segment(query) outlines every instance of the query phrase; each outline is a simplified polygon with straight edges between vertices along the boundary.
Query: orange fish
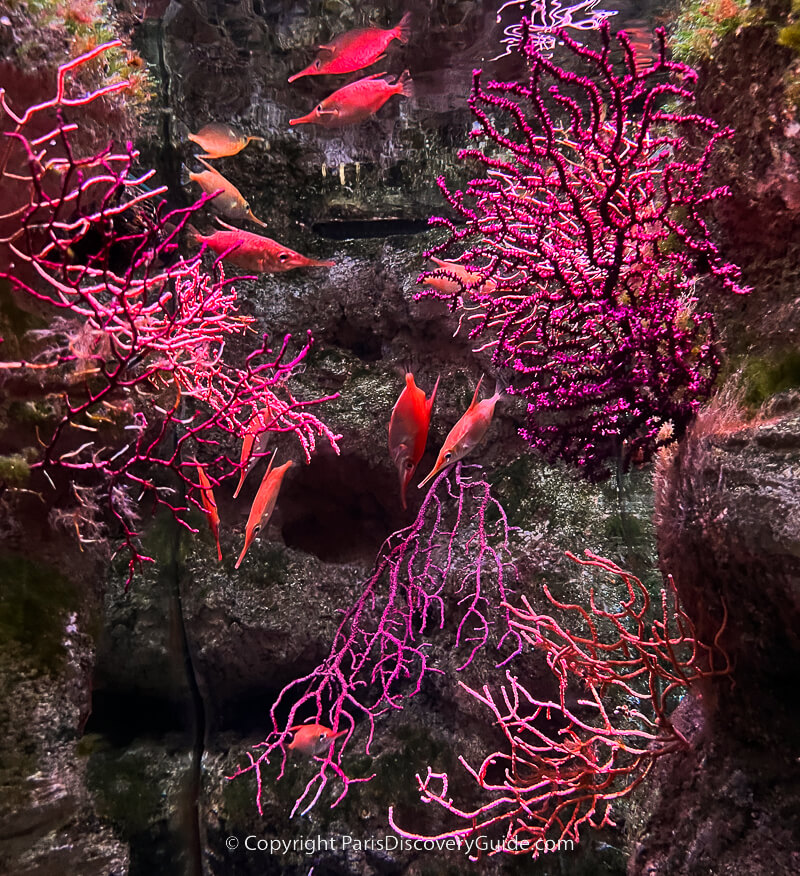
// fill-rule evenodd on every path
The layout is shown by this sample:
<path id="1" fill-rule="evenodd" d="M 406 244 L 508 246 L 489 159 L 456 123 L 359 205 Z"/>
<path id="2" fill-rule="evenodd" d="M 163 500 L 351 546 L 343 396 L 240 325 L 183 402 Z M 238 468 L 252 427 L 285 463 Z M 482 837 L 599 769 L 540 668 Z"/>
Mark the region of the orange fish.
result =
<path id="1" fill-rule="evenodd" d="M 241 151 L 252 141 L 263 141 L 264 138 L 256 136 L 243 136 L 228 125 L 217 123 L 210 123 L 205 126 L 196 134 L 188 133 L 188 138 L 202 148 L 206 152 L 200 157 L 214 159 L 234 155 Z"/>
<path id="2" fill-rule="evenodd" d="M 395 94 L 401 94 L 408 97 L 413 96 L 413 87 L 409 72 L 405 70 L 393 83 L 381 78 L 386 73 L 376 73 L 342 87 L 326 98 L 305 116 L 290 120 L 290 125 L 307 124 L 316 124 L 331 128 L 341 127 L 362 121 L 379 110 L 387 100 Z"/>
<path id="3" fill-rule="evenodd" d="M 442 260 L 432 256 L 430 258 L 440 268 L 457 277 L 465 286 L 480 281 L 481 274 L 469 271 L 463 266 L 456 262 Z M 460 283 L 447 276 L 430 276 L 423 279 L 423 285 L 429 286 L 447 295 L 464 294 Z M 487 280 L 478 287 L 479 291 L 490 294 L 496 288 L 496 283 L 491 280 Z"/>
<path id="4" fill-rule="evenodd" d="M 236 570 L 240 566 L 249 547 L 261 530 L 266 527 L 273 512 L 284 475 L 293 464 L 291 460 L 274 469 L 272 467 L 276 450 L 272 456 L 266 472 L 253 502 L 246 525 L 245 542 L 241 553 L 235 565 Z"/>
<path id="5" fill-rule="evenodd" d="M 346 734 L 347 730 L 335 732 L 322 724 L 312 724 L 296 725 L 288 729 L 295 734 L 291 743 L 287 744 L 287 749 L 294 750 L 301 754 L 310 756 L 322 754 L 334 740 Z"/>
<path id="6" fill-rule="evenodd" d="M 306 75 L 339 74 L 353 72 L 368 67 L 384 57 L 387 46 L 395 39 L 404 44 L 408 42 L 411 13 L 407 12 L 396 27 L 386 30 L 375 27 L 355 29 L 338 35 L 330 43 L 319 46 L 317 58 L 308 66 L 288 79 L 289 83 Z"/>
<path id="7" fill-rule="evenodd" d="M 253 415 L 247 425 L 243 441 L 240 459 L 240 479 L 232 498 L 237 498 L 245 479 L 256 463 L 265 449 L 269 438 L 269 431 L 265 430 L 271 419 L 270 407 L 266 407 Z"/>
<path id="8" fill-rule="evenodd" d="M 393 408 L 388 429 L 388 436 L 390 456 L 399 473 L 402 505 L 407 508 L 406 490 L 424 453 L 432 410 L 439 381 L 438 377 L 429 399 L 426 400 L 425 393 L 416 386 L 413 374 L 407 372 L 405 376 L 406 385 Z"/>
<path id="9" fill-rule="evenodd" d="M 476 388 L 471 404 L 465 413 L 452 429 L 446 438 L 433 469 L 419 485 L 419 489 L 444 468 L 466 456 L 483 438 L 491 423 L 496 403 L 502 396 L 504 391 L 498 386 L 493 396 L 478 402 L 478 395 L 482 381 L 482 376 Z"/>
<path id="10" fill-rule="evenodd" d="M 219 528 L 220 520 L 216 504 L 213 493 L 212 486 L 204 468 L 195 462 L 198 474 L 201 491 L 201 503 L 203 507 L 210 527 L 215 539 L 218 551 L 218 559 L 222 561 L 222 555 L 219 537 Z"/>
<path id="11" fill-rule="evenodd" d="M 254 216 L 248 203 L 238 189 L 200 157 L 197 159 L 208 169 L 200 173 L 190 172 L 189 179 L 195 182 L 208 194 L 223 190 L 213 198 L 213 206 L 228 218 L 239 220 L 249 219 L 265 228 L 267 224 Z"/>
<path id="12" fill-rule="evenodd" d="M 303 267 L 333 267 L 335 262 L 308 258 L 269 238 L 235 228 L 222 221 L 218 220 L 226 230 L 222 231 L 218 230 L 208 236 L 204 236 L 190 226 L 189 231 L 196 243 L 206 243 L 210 249 L 219 254 L 226 253 L 224 258 L 244 270 L 255 273 L 280 272 Z"/>

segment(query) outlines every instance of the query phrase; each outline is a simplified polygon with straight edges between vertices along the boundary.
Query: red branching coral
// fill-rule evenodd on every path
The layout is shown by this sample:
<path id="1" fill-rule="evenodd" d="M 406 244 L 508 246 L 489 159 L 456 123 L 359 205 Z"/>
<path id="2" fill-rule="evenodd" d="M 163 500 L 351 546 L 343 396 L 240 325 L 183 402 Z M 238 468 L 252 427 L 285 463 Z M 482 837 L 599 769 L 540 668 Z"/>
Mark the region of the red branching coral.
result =
<path id="1" fill-rule="evenodd" d="M 455 627 L 453 651 L 462 654 L 459 670 L 469 665 L 477 653 L 493 639 L 498 650 L 506 651 L 499 666 L 514 658 L 521 646 L 520 634 L 509 627 L 507 611 L 502 607 L 509 594 L 508 578 L 516 575 L 508 549 L 509 528 L 504 510 L 492 496 L 488 484 L 477 475 L 481 467 L 458 465 L 439 474 L 425 497 L 414 523 L 387 538 L 358 601 L 344 614 L 328 658 L 312 672 L 290 683 L 281 692 L 271 710 L 273 731 L 231 778 L 254 771 L 258 782 L 257 803 L 261 811 L 262 770 L 271 758 L 280 758 L 279 779 L 284 773 L 295 730 L 309 722 L 334 732 L 321 738 L 319 748 L 312 751 L 317 769 L 291 811 L 306 813 L 315 805 L 329 780 L 336 776 L 343 786 L 332 807 L 343 799 L 351 783 L 370 779 L 347 777 L 342 759 L 355 733 L 366 737 L 363 748 L 368 755 L 378 717 L 389 711 L 402 709 L 404 701 L 417 694 L 428 673 L 442 671 L 430 663 L 425 638 L 432 627 L 444 628 L 447 622 Z"/>
<path id="2" fill-rule="evenodd" d="M 27 359 L 0 361 L 0 374 L 13 375 L 18 382 L 38 378 L 41 393 L 47 392 L 56 417 L 53 430 L 39 439 L 44 449 L 34 465 L 54 485 L 59 472 L 72 481 L 80 475 L 104 494 L 108 510 L 129 556 L 129 578 L 146 557 L 140 551 L 137 536 L 138 507 L 147 495 L 152 509 L 167 508 L 181 525 L 189 528 L 186 490 L 193 505 L 202 508 L 196 458 L 213 484 L 234 475 L 251 460 L 235 461 L 225 452 L 225 435 L 243 438 L 257 411 L 270 411 L 262 430 L 294 433 L 307 459 L 321 436 L 338 452 L 337 436 L 307 409 L 327 399 L 300 402 L 286 385 L 304 358 L 313 338 L 292 355 L 288 335 L 274 352 L 264 338 L 241 366 L 229 363 L 224 353 L 231 338 L 251 330 L 255 320 L 240 313 L 235 290 L 217 263 L 212 274 L 204 273 L 198 258 L 187 262 L 177 256 L 178 237 L 187 219 L 206 199 L 186 209 L 168 212 L 157 201 L 166 189 L 145 187 L 153 172 L 133 176 L 134 151 L 113 152 L 111 148 L 84 156 L 76 155 L 70 139 L 78 125 L 65 115 L 125 86 L 119 82 L 78 98 L 65 97 L 65 75 L 108 48 L 103 46 L 59 68 L 56 96 L 17 115 L 0 91 L 5 143 L 0 146 L 0 181 L 9 193 L 0 222 L 0 279 L 6 278 L 23 305 L 49 317 L 50 327 L 27 336 L 37 352 Z"/>
<path id="3" fill-rule="evenodd" d="M 546 57 L 531 40 L 520 44 L 530 71 L 524 82 L 484 82 L 476 70 L 470 104 L 477 123 L 471 135 L 483 143 L 458 155 L 476 161 L 486 171 L 460 191 L 450 192 L 441 178 L 440 185 L 459 223 L 442 217 L 430 221 L 449 230 L 449 239 L 429 251 L 460 260 L 420 275 L 429 287 L 418 294 L 444 299 L 470 324 L 470 336 L 492 350 L 494 362 L 508 371 L 510 390 L 528 401 L 528 420 L 522 435 L 550 460 L 565 459 L 591 480 L 606 478 L 617 466 L 650 458 L 666 428 L 678 435 L 710 392 L 719 366 L 712 315 L 697 308 L 698 288 L 744 294 L 737 268 L 724 260 L 711 236 L 704 212 L 710 201 L 729 193 L 725 188 L 710 190 L 704 179 L 714 147 L 732 132 L 701 116 L 668 108 L 668 102 L 691 102 L 696 74 L 688 66 L 667 60 L 663 32 L 658 33 L 660 49 L 653 63 L 639 70 L 631 43 L 623 32 L 616 35 L 624 63 L 617 65 L 607 25 L 602 26 L 600 51 L 578 44 L 562 31 L 555 32 L 572 56 L 570 71 Z"/>
<path id="4" fill-rule="evenodd" d="M 480 692 L 461 686 L 489 709 L 506 738 L 507 749 L 490 754 L 477 769 L 459 758 L 478 785 L 492 796 L 490 801 L 471 810 L 459 808 L 448 793 L 448 775 L 428 769 L 426 776 L 417 776 L 423 802 L 435 804 L 467 823 L 437 837 L 467 839 L 493 829 L 502 831 L 502 840 L 492 843 L 492 855 L 501 851 L 537 856 L 547 844 L 566 839 L 579 840 L 579 830 L 584 824 L 597 828 L 610 824 L 612 802 L 628 794 L 646 777 L 656 759 L 688 744 L 670 720 L 670 705 L 700 681 L 729 674 L 731 666 L 718 643 L 726 625 L 723 618 L 713 646 L 698 641 L 691 620 L 679 606 L 673 580 L 669 578 L 656 612 L 651 612 L 650 596 L 640 580 L 611 562 L 587 551 L 585 560 L 567 553 L 572 560 L 621 577 L 626 595 L 615 609 L 602 607 L 591 592 L 588 610 L 580 605 L 560 603 L 545 587 L 544 592 L 553 607 L 570 619 L 564 624 L 535 611 L 524 596 L 521 607 L 508 606 L 514 616 L 510 626 L 533 648 L 543 653 L 557 683 L 557 696 L 542 697 L 530 691 L 510 670 L 506 670 L 506 684 L 496 693 L 487 685 Z M 390 810 L 390 824 L 403 836 L 421 838 L 398 827 Z"/>

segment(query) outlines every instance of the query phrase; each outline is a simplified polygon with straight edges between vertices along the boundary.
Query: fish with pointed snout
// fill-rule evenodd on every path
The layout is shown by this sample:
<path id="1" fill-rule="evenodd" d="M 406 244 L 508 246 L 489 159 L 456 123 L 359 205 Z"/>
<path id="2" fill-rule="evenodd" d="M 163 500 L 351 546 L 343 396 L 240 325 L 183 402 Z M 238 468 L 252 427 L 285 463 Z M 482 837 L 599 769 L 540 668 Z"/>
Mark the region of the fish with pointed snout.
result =
<path id="1" fill-rule="evenodd" d="M 248 550 L 256 536 L 266 527 L 274 510 L 284 475 L 293 464 L 292 459 L 277 468 L 272 468 L 276 451 L 274 451 L 266 472 L 252 504 L 245 530 L 245 541 L 240 555 L 235 565 L 235 569 L 239 568 Z"/>
<path id="2" fill-rule="evenodd" d="M 392 411 L 388 432 L 389 449 L 391 458 L 398 471 L 400 482 L 401 499 L 404 510 L 407 506 L 406 495 L 408 486 L 424 453 L 432 410 L 439 382 L 438 377 L 428 400 L 423 390 L 416 386 L 413 374 L 408 371 L 405 376 L 406 384 Z"/>
<path id="3" fill-rule="evenodd" d="M 478 382 L 471 404 L 465 413 L 450 431 L 443 444 L 434 467 L 427 477 L 419 485 L 420 489 L 443 469 L 467 455 L 484 437 L 491 423 L 497 401 L 501 399 L 505 390 L 498 385 L 494 394 L 490 398 L 478 401 L 478 397 L 483 377 Z"/>
<path id="4" fill-rule="evenodd" d="M 194 242 L 198 244 L 205 244 L 212 250 L 236 266 L 253 273 L 276 273 L 304 267 L 333 267 L 335 262 L 324 260 L 316 260 L 302 255 L 272 239 L 236 228 L 217 219 L 225 230 L 217 230 L 206 237 L 190 225 L 188 230 Z"/>

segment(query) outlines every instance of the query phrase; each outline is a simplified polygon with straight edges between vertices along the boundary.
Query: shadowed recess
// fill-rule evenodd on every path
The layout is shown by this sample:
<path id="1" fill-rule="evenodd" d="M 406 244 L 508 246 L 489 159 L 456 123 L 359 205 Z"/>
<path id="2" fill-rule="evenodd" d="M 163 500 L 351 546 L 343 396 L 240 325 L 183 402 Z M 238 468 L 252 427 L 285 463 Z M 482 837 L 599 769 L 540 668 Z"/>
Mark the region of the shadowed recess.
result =
<path id="1" fill-rule="evenodd" d="M 190 718 L 188 702 L 182 705 L 180 701 L 158 696 L 147 695 L 137 691 L 121 691 L 94 690 L 92 696 L 92 709 L 83 734 L 101 734 L 114 746 L 128 746 L 132 741 L 143 737 L 158 738 L 168 733 L 188 732 Z"/>
<path id="2" fill-rule="evenodd" d="M 372 561 L 385 538 L 392 532 L 406 525 L 412 518 L 404 512 L 401 505 L 397 480 L 388 465 L 382 469 L 371 468 L 363 459 L 353 455 L 337 457 L 321 453 L 314 456 L 310 465 L 301 467 L 294 478 L 286 483 L 280 497 L 280 507 L 283 520 L 282 535 L 286 545 L 315 555 L 325 562 Z"/>
<path id="3" fill-rule="evenodd" d="M 317 235 L 326 239 L 337 240 L 344 240 L 378 238 L 396 235 L 413 235 L 430 231 L 428 220 L 392 219 L 371 219 L 369 220 L 342 220 L 317 222 L 312 227 L 313 232 Z"/>

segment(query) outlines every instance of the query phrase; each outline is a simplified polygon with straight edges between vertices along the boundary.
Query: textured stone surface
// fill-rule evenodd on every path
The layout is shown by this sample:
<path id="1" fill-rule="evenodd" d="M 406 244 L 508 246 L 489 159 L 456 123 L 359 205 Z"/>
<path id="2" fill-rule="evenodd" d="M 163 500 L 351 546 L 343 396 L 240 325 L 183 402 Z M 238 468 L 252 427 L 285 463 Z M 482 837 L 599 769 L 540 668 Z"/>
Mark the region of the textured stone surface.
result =
<path id="1" fill-rule="evenodd" d="M 800 419 L 796 411 L 747 426 L 736 409 L 718 407 L 701 415 L 686 442 L 672 458 L 663 460 L 656 479 L 659 551 L 663 565 L 673 573 L 682 600 L 707 638 L 720 628 L 723 604 L 728 613 L 727 627 L 720 640 L 734 664 L 730 679 L 720 679 L 704 691 L 692 737 L 696 748 L 662 764 L 652 784 L 644 833 L 629 864 L 629 874 L 727 874 L 796 873 L 798 868 L 800 772 L 792 742 L 800 715 L 794 694 L 800 640 L 797 633 L 800 610 Z"/>
<path id="2" fill-rule="evenodd" d="M 342 456 L 323 449 L 287 475 L 273 519 L 237 572 L 233 568 L 261 468 L 252 474 L 239 501 L 218 490 L 224 560 L 220 565 L 202 516 L 194 537 L 155 520 L 146 547 L 159 561 L 125 594 L 113 569 L 101 619 L 96 595 L 107 572 L 71 558 L 68 578 L 95 594 L 85 603 L 70 590 L 49 602 L 59 664 L 52 673 L 28 664 L 18 651 L 2 651 L 2 694 L 9 711 L 1 742 L 0 868 L 13 872 L 252 874 L 438 874 L 464 872 L 464 857 L 354 849 L 272 854 L 229 849 L 227 836 L 293 841 L 317 837 L 385 837 L 388 805 L 395 804 L 401 823 L 425 833 L 449 826 L 419 803 L 414 776 L 428 765 L 452 770 L 454 796 L 471 792 L 456 755 L 477 764 L 495 739 L 479 707 L 455 686 L 455 677 L 480 687 L 496 673 L 489 656 L 458 677 L 450 627 L 434 638 L 431 656 L 448 674 L 431 678 L 403 712 L 382 718 L 369 757 L 354 746 L 346 764 L 354 775 L 377 774 L 331 811 L 328 797 L 304 818 L 287 819 L 312 765 L 297 757 L 280 783 L 265 774 L 264 818 L 257 816 L 253 779 L 225 780 L 266 732 L 269 707 L 282 686 L 326 656 L 341 610 L 353 602 L 384 537 L 412 520 L 420 495 L 412 488 L 411 509 L 403 513 L 386 446 L 386 425 L 408 363 L 425 389 L 442 376 L 422 474 L 428 471 L 443 437 L 465 409 L 480 373 L 490 374 L 488 354 L 478 354 L 438 305 L 412 301 L 423 250 L 437 238 L 418 223 L 445 208 L 433 180 L 441 172 L 457 185 L 453 158 L 472 124 L 466 101 L 472 67 L 496 52 L 489 40 L 495 5 L 476 2 L 413 3 L 414 35 L 409 47 L 393 46 L 381 70 L 411 69 L 417 88 L 415 100 L 394 99 L 362 127 L 339 131 L 287 124 L 344 81 L 338 77 L 286 78 L 310 61 L 313 45 L 352 25 L 393 25 L 408 7 L 314 0 L 310 4 L 178 2 L 155 4 L 135 1 L 127 11 L 140 17 L 136 40 L 160 80 L 151 140 L 141 143 L 143 165 L 155 165 L 174 205 L 194 199 L 196 187 L 182 187 L 195 150 L 185 134 L 216 120 L 268 139 L 216 165 L 246 196 L 271 235 L 306 254 L 336 260 L 336 267 L 263 277 L 237 285 L 245 307 L 277 343 L 289 331 L 301 342 L 310 327 L 317 341 L 294 388 L 300 398 L 338 392 L 318 413 L 342 437 Z M 790 741 L 796 734 L 797 567 L 798 423 L 790 399 L 772 421 L 750 428 L 708 424 L 662 470 L 660 517 L 662 557 L 703 630 L 717 631 L 722 597 L 731 615 L 724 644 L 736 659 L 736 685 L 703 690 L 703 710 L 684 702 L 679 720 L 696 748 L 663 764 L 633 809 L 614 807 L 620 830 L 583 836 L 580 851 L 539 862 L 493 858 L 474 872 L 620 874 L 625 868 L 627 833 L 638 839 L 630 873 L 795 873 L 797 785 Z M 522 453 L 516 433 L 522 410 L 504 401 L 478 455 L 518 531 L 512 539 L 525 593 L 534 601 L 543 582 L 566 601 L 581 601 L 598 580 L 564 560 L 563 551 L 590 547 L 655 583 L 649 472 L 592 489 Z M 792 337 L 793 261 L 768 246 L 781 292 L 774 311 L 762 297 L 744 305 L 753 338 Z M 33 500 L 21 520 L 0 520 L 5 545 L 60 566 L 61 541 L 53 541 Z M 758 217 L 766 217 L 781 191 L 781 155 L 767 160 L 770 127 L 762 118 L 752 153 L 741 153 L 741 179 L 764 167 Z M 724 222 L 737 246 L 748 236 L 748 193 L 743 180 Z M 771 50 L 740 40 L 735 65 L 744 68 Z M 275 439 L 281 457 L 301 457 L 287 437 Z M 514 63 L 506 59 L 492 70 L 499 79 L 514 75 Z M 761 228 L 772 243 L 789 224 Z M 760 112 L 760 90 L 746 113 Z M 65 633 L 74 612 L 79 633 Z M 733 307 L 729 333 L 742 321 Z M 729 94 L 719 111 L 739 105 Z M 791 190 L 780 209 L 794 210 Z M 744 347 L 752 335 L 730 336 Z M 762 88 L 775 96 L 774 76 Z"/>

